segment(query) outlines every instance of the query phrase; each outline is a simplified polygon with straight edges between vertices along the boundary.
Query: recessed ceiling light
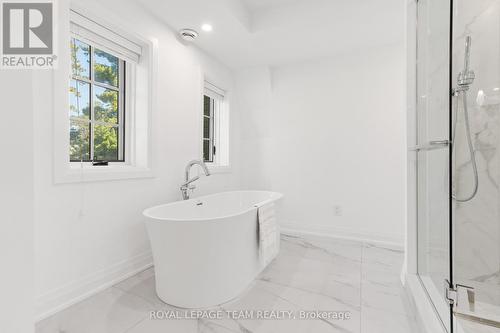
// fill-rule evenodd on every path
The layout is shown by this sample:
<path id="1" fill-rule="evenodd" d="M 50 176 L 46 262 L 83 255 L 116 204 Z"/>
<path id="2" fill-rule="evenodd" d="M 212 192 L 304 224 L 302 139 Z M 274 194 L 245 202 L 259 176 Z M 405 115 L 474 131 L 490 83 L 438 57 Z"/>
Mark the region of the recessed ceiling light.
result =
<path id="1" fill-rule="evenodd" d="M 203 24 L 201 28 L 203 31 L 207 32 L 211 32 L 213 29 L 212 25 L 208 24 Z"/>

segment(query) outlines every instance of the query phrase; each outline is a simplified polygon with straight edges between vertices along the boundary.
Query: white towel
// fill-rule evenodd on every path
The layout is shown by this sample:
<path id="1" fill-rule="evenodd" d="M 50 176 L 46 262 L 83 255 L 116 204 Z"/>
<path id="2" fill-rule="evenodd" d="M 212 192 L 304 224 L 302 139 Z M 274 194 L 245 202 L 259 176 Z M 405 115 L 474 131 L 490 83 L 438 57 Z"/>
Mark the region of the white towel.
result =
<path id="1" fill-rule="evenodd" d="M 261 263 L 265 266 L 271 262 L 277 255 L 279 251 L 279 233 L 275 211 L 274 203 L 269 203 L 258 207 L 259 238 L 260 257 Z"/>

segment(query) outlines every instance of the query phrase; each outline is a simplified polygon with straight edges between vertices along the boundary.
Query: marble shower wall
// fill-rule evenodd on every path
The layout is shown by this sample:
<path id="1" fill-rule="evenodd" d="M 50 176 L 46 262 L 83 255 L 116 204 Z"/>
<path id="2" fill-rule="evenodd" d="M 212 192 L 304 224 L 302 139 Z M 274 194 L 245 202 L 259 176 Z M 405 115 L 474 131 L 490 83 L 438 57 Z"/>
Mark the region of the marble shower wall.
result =
<path id="1" fill-rule="evenodd" d="M 455 2 L 454 27 L 453 74 L 455 78 L 463 66 L 465 36 L 472 36 L 471 67 L 475 72 L 476 78 L 468 93 L 468 106 L 479 174 L 479 189 L 475 198 L 468 202 L 456 204 L 454 208 L 455 230 L 455 275 L 458 281 L 473 281 L 476 287 L 483 288 L 487 283 L 491 295 L 500 293 L 491 292 L 500 289 L 500 167 L 500 8 L 500 0 L 459 0 Z M 463 197 L 472 191 L 473 176 L 465 133 L 463 111 L 458 111 L 455 145 L 455 191 L 459 197 Z M 493 299 L 485 299 L 487 295 L 479 290 L 478 298 L 488 302 L 500 303 L 500 296 Z"/>

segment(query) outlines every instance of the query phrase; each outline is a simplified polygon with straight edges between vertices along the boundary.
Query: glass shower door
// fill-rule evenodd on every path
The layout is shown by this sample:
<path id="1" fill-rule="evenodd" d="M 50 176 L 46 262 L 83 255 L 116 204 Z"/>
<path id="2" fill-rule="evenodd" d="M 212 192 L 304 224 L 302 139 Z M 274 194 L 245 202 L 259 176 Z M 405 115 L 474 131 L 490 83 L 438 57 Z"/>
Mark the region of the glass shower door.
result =
<path id="1" fill-rule="evenodd" d="M 451 279 L 450 207 L 451 203 L 450 182 L 450 99 L 449 65 L 450 61 L 450 0 L 419 0 L 417 4 L 417 145 L 415 149 L 417 156 L 417 180 L 418 268 L 418 275 L 435 308 L 448 332 L 452 332 L 450 305 L 444 294 L 444 282 Z"/>
<path id="2" fill-rule="evenodd" d="M 465 332 L 479 332 L 480 328 L 472 326 L 471 320 L 480 321 L 490 326 L 500 327 L 500 124 L 500 0 L 477 1 L 463 0 L 454 0 L 453 23 L 453 64 L 452 83 L 456 89 L 459 85 L 459 74 L 470 71 L 474 72 L 473 78 L 469 83 L 468 89 L 454 98 L 454 124 L 456 121 L 452 170 L 453 174 L 455 203 L 453 209 L 453 276 L 454 282 L 466 287 L 458 288 L 457 303 L 454 310 Z M 468 133 L 472 144 L 474 155 L 469 150 Z M 477 165 L 477 174 L 473 168 L 473 164 Z M 467 65 L 466 58 L 470 59 L 468 69 Z M 477 178 L 477 192 L 474 191 Z"/>

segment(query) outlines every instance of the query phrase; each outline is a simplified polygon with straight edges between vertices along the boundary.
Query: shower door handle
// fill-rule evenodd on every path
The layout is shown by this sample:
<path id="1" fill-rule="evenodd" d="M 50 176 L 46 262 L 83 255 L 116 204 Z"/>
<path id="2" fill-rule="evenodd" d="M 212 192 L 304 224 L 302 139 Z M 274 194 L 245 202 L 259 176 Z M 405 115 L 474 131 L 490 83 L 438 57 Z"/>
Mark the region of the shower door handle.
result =
<path id="1" fill-rule="evenodd" d="M 417 151 L 427 151 L 445 148 L 449 146 L 451 142 L 449 141 L 451 140 L 432 140 L 434 141 L 430 141 L 426 144 L 422 145 L 418 145 L 414 147 L 412 147 L 408 150 L 419 152 Z"/>
<path id="2" fill-rule="evenodd" d="M 448 147 L 450 145 L 450 141 L 448 140 L 437 140 L 433 141 L 430 141 L 429 144 L 430 147 L 435 147 L 435 149 L 441 148 L 444 147 Z"/>

